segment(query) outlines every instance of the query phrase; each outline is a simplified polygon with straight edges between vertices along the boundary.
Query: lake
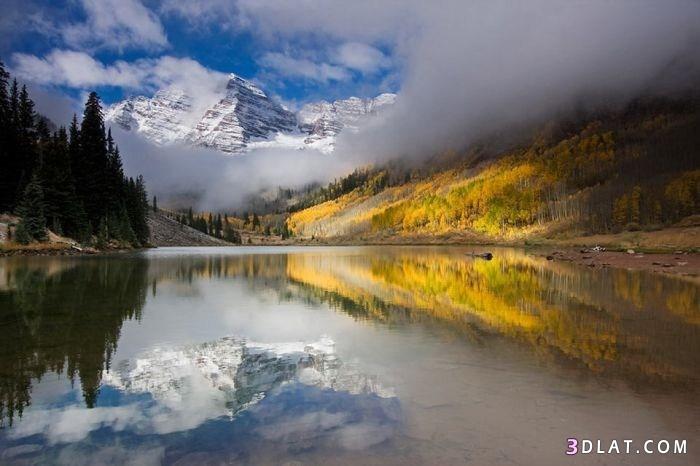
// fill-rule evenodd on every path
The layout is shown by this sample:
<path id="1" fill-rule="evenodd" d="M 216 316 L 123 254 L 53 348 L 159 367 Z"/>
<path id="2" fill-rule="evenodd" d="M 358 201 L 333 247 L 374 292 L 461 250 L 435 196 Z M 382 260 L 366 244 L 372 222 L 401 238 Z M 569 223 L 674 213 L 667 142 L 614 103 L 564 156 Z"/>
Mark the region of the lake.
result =
<path id="1" fill-rule="evenodd" d="M 520 249 L 493 248 L 493 261 L 470 257 L 471 247 L 234 247 L 230 248 L 162 248 L 132 254 L 95 257 L 0 257 L 0 464 L 132 464 L 371 465 L 456 464 L 700 464 L 700 287 L 694 279 L 552 261 Z M 613 441 L 632 440 L 632 453 L 565 455 L 568 438 L 576 438 L 580 450 L 585 439 L 600 440 L 606 453 Z M 686 454 L 672 454 L 675 441 L 686 440 Z"/>

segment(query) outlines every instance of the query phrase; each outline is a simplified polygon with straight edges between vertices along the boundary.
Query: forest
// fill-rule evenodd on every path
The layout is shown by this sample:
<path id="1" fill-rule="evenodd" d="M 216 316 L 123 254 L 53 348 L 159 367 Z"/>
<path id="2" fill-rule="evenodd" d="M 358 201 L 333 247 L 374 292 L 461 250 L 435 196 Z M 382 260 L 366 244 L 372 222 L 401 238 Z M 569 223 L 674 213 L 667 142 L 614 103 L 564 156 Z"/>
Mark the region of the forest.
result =
<path id="1" fill-rule="evenodd" d="M 300 236 L 431 235 L 470 232 L 489 238 L 520 238 L 566 230 L 590 234 L 665 228 L 700 213 L 700 103 L 695 99 L 657 99 L 638 99 L 623 109 L 588 114 L 583 117 L 562 119 L 543 125 L 526 140 L 505 150 L 490 148 L 488 144 L 475 144 L 458 154 L 439 154 L 419 167 L 397 169 L 396 164 L 373 168 L 350 190 L 313 206 L 292 213 L 288 222 L 293 233 Z M 321 199 L 336 186 L 343 186 L 342 181 L 331 185 L 316 196 Z"/>
<path id="2" fill-rule="evenodd" d="M 68 128 L 61 126 L 52 130 L 53 123 L 35 112 L 33 102 L 26 88 L 13 79 L 0 61 L 0 172 L 0 212 L 14 213 L 22 219 L 10 231 L 10 240 L 23 244 L 46 241 L 50 231 L 102 249 L 109 246 L 138 247 L 148 244 L 149 231 L 146 219 L 148 208 L 146 188 L 142 177 L 132 178 L 125 176 L 118 146 L 113 139 L 110 130 L 105 128 L 100 98 L 94 91 L 88 95 L 81 121 L 75 114 Z"/>

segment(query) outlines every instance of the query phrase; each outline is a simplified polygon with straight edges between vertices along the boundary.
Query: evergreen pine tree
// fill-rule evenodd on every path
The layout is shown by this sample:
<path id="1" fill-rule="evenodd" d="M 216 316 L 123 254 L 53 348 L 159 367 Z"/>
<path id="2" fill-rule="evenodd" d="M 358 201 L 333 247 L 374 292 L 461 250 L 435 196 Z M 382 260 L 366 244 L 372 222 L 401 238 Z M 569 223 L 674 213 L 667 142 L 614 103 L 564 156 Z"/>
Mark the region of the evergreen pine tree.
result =
<path id="1" fill-rule="evenodd" d="M 106 249 L 108 244 L 109 236 L 107 222 L 108 221 L 103 217 L 98 225 L 97 236 L 97 240 L 95 246 L 99 249 Z"/>
<path id="2" fill-rule="evenodd" d="M 77 120 L 77 116 L 74 113 L 69 129 L 69 157 L 73 174 L 77 173 L 78 169 L 80 154 L 80 132 L 79 125 Z"/>
<path id="3" fill-rule="evenodd" d="M 108 174 L 109 168 L 109 163 L 101 104 L 99 97 L 95 92 L 91 92 L 85 105 L 82 123 L 80 127 L 79 147 L 74 167 L 74 173 L 78 194 L 83 203 L 89 221 L 94 225 L 99 225 L 101 221 L 105 219 L 109 206 L 114 203 L 110 196 L 112 189 Z"/>
<path id="4" fill-rule="evenodd" d="M 145 241 L 142 242 L 138 240 L 134 231 L 132 227 L 130 219 L 126 207 L 122 205 L 119 213 L 117 226 L 118 230 L 119 239 L 135 247 L 142 245 Z"/>
<path id="5" fill-rule="evenodd" d="M 125 180 L 119 148 L 115 145 L 111 133 L 111 129 L 109 129 L 107 135 L 107 166 L 106 181 L 108 185 L 106 194 L 108 202 L 108 210 L 119 213 L 124 195 Z"/>
<path id="6" fill-rule="evenodd" d="M 9 170 L 9 166 L 11 153 L 10 148 L 10 132 L 11 120 L 9 94 L 8 92 L 9 74 L 5 69 L 3 62 L 0 60 L 0 167 L 3 167 L 0 171 L 0 212 L 12 209 L 12 198 L 14 193 L 12 186 L 11 174 Z"/>
<path id="7" fill-rule="evenodd" d="M 80 126 L 74 114 L 68 135 L 63 127 L 51 136 L 46 118 L 35 113 L 34 105 L 25 86 L 20 87 L 15 79 L 8 88 L 10 76 L 0 61 L 0 211 L 16 211 L 24 217 L 18 228 L 21 237 L 28 241 L 45 238 L 47 223 L 58 232 L 82 240 L 89 239 L 93 232 L 98 232 L 103 243 L 111 237 L 135 244 L 146 244 L 149 235 L 146 219 L 148 204 L 145 186 L 141 177 L 129 184 L 124 176 L 120 154 L 109 130 L 106 135 L 99 96 L 94 92 L 89 95 Z"/>
<path id="8" fill-rule="evenodd" d="M 224 226 L 223 239 L 231 243 L 236 244 L 241 244 L 242 242 L 241 236 L 239 232 L 233 228 L 230 223 L 226 222 Z"/>
<path id="9" fill-rule="evenodd" d="M 9 79 L 10 75 L 6 70 L 3 62 L 0 60 L 0 128 L 4 128 L 8 121 L 9 109 L 9 96 L 7 87 L 9 83 Z"/>
<path id="10" fill-rule="evenodd" d="M 84 212 L 77 198 L 74 181 L 71 170 L 68 140 L 65 128 L 61 127 L 58 131 L 42 148 L 42 161 L 39 174 L 44 194 L 45 215 L 47 219 L 47 224 L 54 229 L 55 225 L 61 225 L 62 232 L 55 232 L 76 238 L 84 237 L 87 226 Z"/>
<path id="11" fill-rule="evenodd" d="M 20 188 L 20 180 L 22 173 L 22 163 L 19 142 L 20 131 L 19 124 L 19 92 L 17 80 L 13 79 L 9 92 L 5 90 L 2 94 L 7 94 L 7 103 L 3 103 L 3 117 L 4 121 L 2 139 L 0 146 L 0 154 L 2 155 L 0 175 L 0 211 L 11 211 L 15 209 L 21 193 Z M 4 74 L 0 86 L 7 90 L 5 81 L 9 79 L 9 75 L 3 70 Z"/>
<path id="12" fill-rule="evenodd" d="M 17 209 L 17 214 L 22 217 L 21 224 L 26 231 L 28 237 L 34 240 L 43 241 L 47 239 L 46 226 L 46 219 L 44 215 L 44 203 L 43 192 L 38 177 L 34 176 L 26 186 L 20 203 Z"/>
<path id="13" fill-rule="evenodd" d="M 126 207 L 130 223 L 138 243 L 144 245 L 148 243 L 149 235 L 148 225 L 146 220 L 148 208 L 147 194 L 145 189 L 145 185 L 142 176 L 138 176 L 136 180 L 129 179 L 126 185 Z"/>
<path id="14" fill-rule="evenodd" d="M 283 240 L 291 237 L 291 231 L 288 226 L 287 222 L 286 221 L 283 225 L 282 229 L 281 236 Z"/>
<path id="15" fill-rule="evenodd" d="M 38 164 L 38 159 L 36 139 L 35 119 L 34 102 L 29 98 L 26 86 L 22 86 L 18 99 L 17 130 L 17 137 L 16 141 L 17 152 L 15 156 L 17 159 L 18 171 L 18 184 L 17 189 L 22 192 L 31 179 L 34 170 Z M 48 130 L 46 129 L 44 136 L 48 139 Z"/>
<path id="16" fill-rule="evenodd" d="M 23 221 L 19 221 L 21 222 L 16 226 L 15 233 L 15 241 L 21 244 L 29 244 L 33 239 L 29 234 L 27 230 L 26 225 Z"/>

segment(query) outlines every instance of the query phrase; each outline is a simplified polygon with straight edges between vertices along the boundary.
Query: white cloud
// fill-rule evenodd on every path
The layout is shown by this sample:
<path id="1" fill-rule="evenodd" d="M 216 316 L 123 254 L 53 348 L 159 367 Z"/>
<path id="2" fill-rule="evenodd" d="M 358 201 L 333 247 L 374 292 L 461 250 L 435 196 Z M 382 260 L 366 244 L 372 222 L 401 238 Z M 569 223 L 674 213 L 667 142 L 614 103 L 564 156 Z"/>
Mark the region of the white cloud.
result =
<path id="1" fill-rule="evenodd" d="M 593 106 L 621 104 L 636 96 L 692 86 L 697 89 L 700 66 L 697 50 L 700 45 L 700 2 L 685 0 L 668 0 L 662 4 L 658 2 L 591 0 L 584 2 L 563 2 L 555 0 L 532 0 L 525 2 L 490 0 L 440 0 L 437 4 L 420 0 L 358 0 L 351 2 L 331 0 L 307 0 L 303 2 L 280 0 L 239 0 L 237 6 L 238 22 L 260 37 L 300 44 L 313 38 L 322 44 L 343 42 L 381 45 L 391 50 L 392 68 L 399 66 L 401 74 L 401 97 L 386 124 L 373 133 L 353 136 L 353 147 L 342 147 L 350 135 L 343 134 L 335 147 L 338 157 L 362 154 L 379 157 L 428 154 L 450 147 L 461 147 L 483 134 L 506 126 L 545 119 L 581 103 Z M 346 61 L 330 55 L 331 63 L 347 70 L 362 71 L 361 54 L 348 54 Z M 370 60 L 364 63 L 365 69 L 372 69 Z"/>
<path id="2" fill-rule="evenodd" d="M 345 81 L 351 78 L 351 73 L 346 69 L 342 67 L 326 63 L 317 63 L 305 58 L 295 58 L 283 53 L 273 52 L 268 52 L 261 57 L 257 62 L 261 65 L 271 69 L 286 78 L 302 78 L 308 80 L 324 83 L 331 81 Z"/>
<path id="3" fill-rule="evenodd" d="M 43 58 L 28 54 L 16 53 L 12 58 L 14 72 L 23 79 L 39 84 L 64 86 L 80 89 L 108 86 L 113 86 L 133 90 L 149 91 L 173 85 L 193 94 L 204 92 L 210 88 L 221 88 L 226 82 L 226 74 L 208 69 L 193 59 L 164 56 L 154 59 L 142 59 L 131 62 L 119 60 L 107 66 L 84 52 L 55 49 Z"/>
<path id="4" fill-rule="evenodd" d="M 95 47 L 102 47 L 120 50 L 131 48 L 158 49 L 165 47 L 168 43 L 164 29 L 158 17 L 138 0 L 80 0 L 87 18 L 85 22 L 56 26 L 65 43 L 73 48 L 85 49 Z"/>
<path id="5" fill-rule="evenodd" d="M 142 59 L 131 62 L 119 61 L 106 65 L 83 52 L 55 49 L 43 58 L 26 54 L 13 54 L 13 72 L 23 79 L 35 84 L 49 86 L 64 86 L 85 91 L 101 87 L 118 87 L 133 93 L 137 92 L 151 94 L 159 89 L 171 87 L 184 91 L 191 99 L 191 110 L 187 116 L 192 122 L 199 120 L 205 111 L 219 100 L 228 80 L 228 74 L 209 69 L 192 59 L 163 56 L 156 59 Z M 86 101 L 83 95 L 81 102 Z"/>
<path id="6" fill-rule="evenodd" d="M 357 42 L 347 42 L 338 47 L 336 54 L 335 62 L 348 68 L 359 71 L 363 73 L 373 73 L 385 67 L 389 64 L 389 60 L 381 51 L 376 48 L 366 44 Z"/>
<path id="7" fill-rule="evenodd" d="M 139 88 L 146 74 L 141 64 L 119 61 L 107 66 L 96 60 L 86 53 L 69 50 L 63 50 L 55 49 L 43 58 L 28 54 L 18 53 L 13 55 L 14 69 L 15 73 L 22 78 L 35 83 L 54 85 L 63 85 L 75 88 L 82 88 L 107 85 L 129 88 Z"/>
<path id="8" fill-rule="evenodd" d="M 378 40 L 392 40 L 398 35 L 413 34 L 419 25 L 413 12 L 416 8 L 429 9 L 441 9 L 436 4 L 419 0 L 355 0 L 350 2 L 343 0 L 305 0 L 301 2 L 291 2 L 287 0 L 238 0 L 234 7 L 240 26 L 255 30 L 257 34 L 272 37 L 287 37 L 303 33 L 324 34 L 353 41 L 366 42 L 374 42 Z M 212 4 L 213 0 L 199 0 L 199 3 Z"/>
<path id="9" fill-rule="evenodd" d="M 192 25 L 198 27 L 215 25 L 223 29 L 231 29 L 239 25 L 238 14 L 238 9 L 235 1 L 227 0 L 163 0 L 159 7 L 159 11 L 164 14 L 173 15 L 178 16 Z"/>

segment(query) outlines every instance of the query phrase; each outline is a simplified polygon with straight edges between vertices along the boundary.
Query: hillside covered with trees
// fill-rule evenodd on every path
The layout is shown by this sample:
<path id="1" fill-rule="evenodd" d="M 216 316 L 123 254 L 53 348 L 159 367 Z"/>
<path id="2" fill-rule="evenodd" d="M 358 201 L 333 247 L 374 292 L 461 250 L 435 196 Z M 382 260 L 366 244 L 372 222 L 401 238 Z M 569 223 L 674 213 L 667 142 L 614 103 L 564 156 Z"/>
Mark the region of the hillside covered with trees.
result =
<path id="1" fill-rule="evenodd" d="M 113 140 L 110 130 L 106 130 L 99 96 L 94 91 L 88 95 L 81 122 L 74 116 L 67 130 L 63 125 L 54 131 L 49 130 L 50 122 L 34 112 L 34 105 L 25 86 L 20 87 L 16 79 L 12 80 L 0 61 L 0 213 L 14 213 L 22 219 L 10 232 L 9 240 L 24 244 L 48 239 L 48 228 L 56 234 L 73 238 L 82 243 L 104 248 L 111 242 L 121 247 L 126 246 L 138 247 L 147 244 L 149 234 L 146 220 L 148 205 L 145 184 L 141 177 L 134 179 L 125 176 L 118 147 Z"/>
<path id="2" fill-rule="evenodd" d="M 322 202 L 292 210 L 287 223 L 293 235 L 300 237 L 388 240 L 399 238 L 464 235 L 474 239 L 497 240 L 523 240 L 568 235 L 610 234 L 624 231 L 657 230 L 683 222 L 692 223 L 700 208 L 700 103 L 696 100 L 640 99 L 622 109 L 551 122 L 522 142 L 505 149 L 494 149 L 498 144 L 478 143 L 460 153 L 439 154 L 421 165 L 407 168 L 393 162 L 352 177 L 348 182 L 336 181 L 315 196 Z M 344 184 L 353 188 L 343 191 Z"/>

